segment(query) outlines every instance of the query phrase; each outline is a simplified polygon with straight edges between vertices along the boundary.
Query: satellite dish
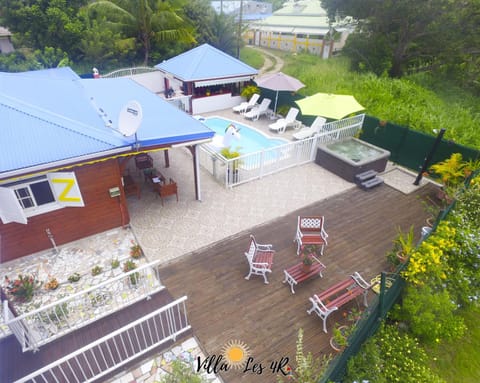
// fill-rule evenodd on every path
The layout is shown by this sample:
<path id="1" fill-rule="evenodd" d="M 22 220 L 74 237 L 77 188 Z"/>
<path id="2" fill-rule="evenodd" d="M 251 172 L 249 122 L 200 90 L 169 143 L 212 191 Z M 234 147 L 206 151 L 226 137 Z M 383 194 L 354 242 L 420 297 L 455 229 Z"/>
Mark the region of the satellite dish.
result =
<path id="1" fill-rule="evenodd" d="M 125 136 L 131 136 L 136 133 L 142 121 L 143 117 L 142 108 L 139 102 L 131 100 L 122 108 L 119 114 L 118 127 L 119 131 Z"/>

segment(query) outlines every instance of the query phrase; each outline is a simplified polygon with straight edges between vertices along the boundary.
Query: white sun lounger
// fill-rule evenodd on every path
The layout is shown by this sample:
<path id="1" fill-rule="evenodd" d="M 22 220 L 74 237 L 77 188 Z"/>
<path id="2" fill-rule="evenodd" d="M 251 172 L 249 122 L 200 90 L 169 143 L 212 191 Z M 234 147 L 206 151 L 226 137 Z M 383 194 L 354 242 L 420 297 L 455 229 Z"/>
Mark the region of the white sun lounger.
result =
<path id="1" fill-rule="evenodd" d="M 301 122 L 296 120 L 296 118 L 299 112 L 299 109 L 292 107 L 288 112 L 285 118 L 281 118 L 274 123 L 269 125 L 269 129 L 278 133 L 284 133 L 287 128 L 291 126 L 295 128 L 296 129 L 300 127 L 301 126 Z"/>
<path id="2" fill-rule="evenodd" d="M 271 103 L 271 99 L 265 98 L 264 98 L 261 103 L 260 105 L 253 107 L 250 111 L 245 113 L 243 117 L 254 120 L 258 120 L 261 116 L 266 114 L 269 113 L 269 107 Z"/>
<path id="3" fill-rule="evenodd" d="M 306 127 L 295 133 L 294 133 L 292 137 L 298 140 L 300 140 L 312 137 L 313 135 L 318 134 L 326 122 L 326 118 L 318 116 L 314 121 L 310 127 Z"/>
<path id="4" fill-rule="evenodd" d="M 244 113 L 246 112 L 255 106 L 258 105 L 257 102 L 260 96 L 259 94 L 255 93 L 251 96 L 251 97 L 249 101 L 243 102 L 241 104 L 237 105 L 232 108 L 233 111 L 239 113 Z"/>

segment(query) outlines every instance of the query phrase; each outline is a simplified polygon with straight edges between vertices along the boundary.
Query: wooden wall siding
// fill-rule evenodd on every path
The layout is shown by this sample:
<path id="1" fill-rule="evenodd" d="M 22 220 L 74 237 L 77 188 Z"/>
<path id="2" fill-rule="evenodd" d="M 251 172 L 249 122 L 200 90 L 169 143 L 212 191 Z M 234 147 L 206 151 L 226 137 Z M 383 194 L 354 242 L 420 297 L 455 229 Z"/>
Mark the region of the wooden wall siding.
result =
<path id="1" fill-rule="evenodd" d="M 54 237 L 56 244 L 61 245 L 88 236 L 121 226 L 129 222 L 128 210 L 121 183 L 119 167 L 117 160 L 113 159 L 103 162 L 74 168 L 70 170 L 75 172 L 85 205 L 84 207 L 68 207 L 28 218 L 28 224 L 11 223 L 7 224 L 0 223 L 0 263 L 4 262 L 53 247 L 46 233 L 46 229 L 49 228 Z M 119 186 L 122 194 L 119 198 L 111 198 L 109 194 L 109 188 Z"/>
<path id="2" fill-rule="evenodd" d="M 311 307 L 307 298 L 322 291 L 357 271 L 368 280 L 389 267 L 385 255 L 391 249 L 398 225 L 405 231 L 413 224 L 418 239 L 426 216 L 421 200 L 428 195 L 434 198 L 435 188 L 428 185 L 411 194 L 407 195 L 385 185 L 367 192 L 356 188 L 251 229 L 207 248 L 186 256 L 160 269 L 161 280 L 174 296 L 188 295 L 187 310 L 193 331 L 208 355 L 220 355 L 223 345 L 232 340 L 239 340 L 248 346 L 256 363 L 262 363 L 265 371 L 260 375 L 230 370 L 220 374 L 226 383 L 246 382 L 270 383 L 276 381 L 269 369 L 272 360 L 279 360 L 286 355 L 295 366 L 295 347 L 299 327 L 304 329 L 304 350 L 317 356 L 333 353 L 329 343 L 333 326 L 341 317 L 346 308 L 362 304 L 361 297 L 330 316 L 327 322 L 328 335 L 323 332 L 321 319 L 314 314 L 308 315 L 306 311 Z M 288 285 L 283 283 L 283 270 L 299 261 L 293 241 L 298 214 L 305 215 L 324 215 L 326 229 L 329 235 L 328 244 L 321 259 L 326 266 L 323 278 L 314 278 L 295 288 L 296 294 L 292 294 Z M 276 252 L 272 272 L 268 277 L 270 283 L 265 285 L 261 276 L 252 276 L 248 281 L 244 279 L 248 272 L 247 262 L 244 255 L 249 243 L 248 235 L 252 232 L 260 243 L 272 243 Z M 374 293 L 369 293 L 369 299 L 374 298 Z"/>

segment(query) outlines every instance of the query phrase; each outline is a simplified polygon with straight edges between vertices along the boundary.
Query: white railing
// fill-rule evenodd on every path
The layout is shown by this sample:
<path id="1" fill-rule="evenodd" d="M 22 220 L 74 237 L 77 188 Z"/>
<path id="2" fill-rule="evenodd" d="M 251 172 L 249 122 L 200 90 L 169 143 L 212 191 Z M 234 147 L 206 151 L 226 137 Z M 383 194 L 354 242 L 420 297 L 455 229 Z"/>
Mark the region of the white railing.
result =
<path id="1" fill-rule="evenodd" d="M 110 78 L 123 77 L 152 72 L 156 72 L 157 70 L 156 68 L 150 67 L 133 67 L 131 68 L 124 68 L 110 72 L 110 73 L 103 75 L 102 73 L 101 77 L 104 78 Z"/>
<path id="2" fill-rule="evenodd" d="M 104 282 L 44 306 L 36 310 L 15 317 L 4 300 L 4 321 L 20 343 L 23 351 L 37 351 L 39 347 L 60 337 L 138 301 L 144 299 L 149 299 L 152 294 L 163 289 L 158 273 L 159 260 L 142 266 L 128 272 L 111 278 Z"/>
<path id="3" fill-rule="evenodd" d="M 160 345 L 170 340 L 175 341 L 178 336 L 192 328 L 188 323 L 185 302 L 188 298 L 185 296 L 147 315 L 74 352 L 35 372 L 14 382 L 21 383 L 30 381 L 37 382 L 89 382 L 94 381 L 118 369 L 122 366 L 153 350 Z"/>
<path id="4" fill-rule="evenodd" d="M 217 181 L 228 187 L 232 187 L 296 166 L 314 161 L 318 144 L 325 143 L 355 136 L 361 129 L 365 115 L 364 114 L 332 122 L 325 125 L 320 133 L 308 139 L 296 141 L 248 154 L 232 159 L 225 158 L 208 144 L 200 145 L 199 157 L 201 166 L 207 170 Z"/>
<path id="5" fill-rule="evenodd" d="M 190 101 L 191 95 L 181 95 L 179 96 L 175 96 L 171 98 L 164 98 L 164 100 L 168 102 L 177 108 L 187 113 L 190 113 Z"/>

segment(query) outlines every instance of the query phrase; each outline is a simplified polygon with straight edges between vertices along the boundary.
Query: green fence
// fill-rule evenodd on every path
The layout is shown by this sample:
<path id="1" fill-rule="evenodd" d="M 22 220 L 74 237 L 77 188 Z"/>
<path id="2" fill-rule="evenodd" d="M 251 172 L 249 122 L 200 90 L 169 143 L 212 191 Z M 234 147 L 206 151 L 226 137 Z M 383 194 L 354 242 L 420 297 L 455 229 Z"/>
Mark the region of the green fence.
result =
<path id="1" fill-rule="evenodd" d="M 349 339 L 349 346 L 331 362 L 326 372 L 319 383 L 334 382 L 340 382 L 345 373 L 348 360 L 357 353 L 364 342 L 376 332 L 381 323 L 386 317 L 388 312 L 399 299 L 406 284 L 404 280 L 401 276 L 402 271 L 407 267 L 408 263 L 399 265 L 393 273 L 382 273 L 379 294 L 365 311 L 363 317 L 358 323 L 355 331 Z M 433 226 L 432 232 L 442 220 L 446 218 L 455 205 L 455 199 L 451 204 L 439 213 Z M 470 180 L 480 174 L 480 170 L 476 170 L 468 179 L 465 183 L 465 188 L 469 188 Z M 391 281 L 391 286 L 387 288 L 386 280 Z M 419 241 L 428 238 L 429 233 Z"/>
<path id="2" fill-rule="evenodd" d="M 319 383 L 324 383 L 332 381 L 335 382 L 340 381 L 345 372 L 348 359 L 356 354 L 359 350 L 362 344 L 376 332 L 381 323 L 385 318 L 388 312 L 398 300 L 405 285 L 405 281 L 401 278 L 400 273 L 406 265 L 400 264 L 396 271 L 392 273 L 382 273 L 381 278 L 380 293 L 365 311 L 361 320 L 357 323 L 355 331 L 349 339 L 348 347 L 331 362 L 328 369 Z M 392 285 L 387 289 L 386 284 L 387 279 Z"/>
<path id="3" fill-rule="evenodd" d="M 383 121 L 371 116 L 366 116 L 364 122 L 360 138 L 365 141 L 390 151 L 391 153 L 390 160 L 400 165 L 418 172 L 421 168 L 425 159 L 431 150 L 436 139 L 436 135 L 432 132 L 432 136 L 408 128 Z M 457 144 L 447 140 L 442 139 L 437 148 L 431 160 L 431 164 L 441 161 L 449 157 L 454 153 L 461 153 L 464 160 L 475 160 L 480 158 L 480 151 Z"/>

